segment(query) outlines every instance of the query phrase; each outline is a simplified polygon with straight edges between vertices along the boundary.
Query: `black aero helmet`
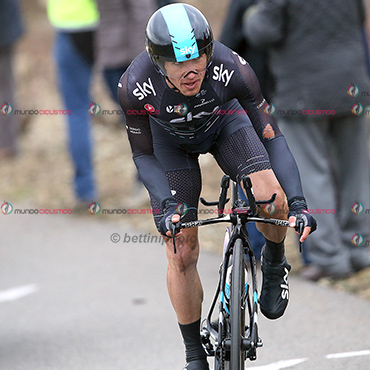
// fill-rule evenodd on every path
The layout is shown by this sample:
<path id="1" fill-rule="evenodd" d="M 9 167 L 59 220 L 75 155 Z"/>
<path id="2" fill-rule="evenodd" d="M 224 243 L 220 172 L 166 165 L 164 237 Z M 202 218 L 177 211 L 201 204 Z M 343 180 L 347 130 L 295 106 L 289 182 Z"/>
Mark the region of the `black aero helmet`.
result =
<path id="1" fill-rule="evenodd" d="M 152 60 L 160 69 L 165 74 L 164 61 L 179 62 L 194 59 L 204 54 L 207 56 L 207 66 L 213 51 L 213 36 L 211 28 L 208 22 L 202 13 L 197 9 L 190 5 L 182 3 L 174 3 L 161 8 L 154 13 L 149 20 L 146 29 L 146 45 L 147 51 Z"/>

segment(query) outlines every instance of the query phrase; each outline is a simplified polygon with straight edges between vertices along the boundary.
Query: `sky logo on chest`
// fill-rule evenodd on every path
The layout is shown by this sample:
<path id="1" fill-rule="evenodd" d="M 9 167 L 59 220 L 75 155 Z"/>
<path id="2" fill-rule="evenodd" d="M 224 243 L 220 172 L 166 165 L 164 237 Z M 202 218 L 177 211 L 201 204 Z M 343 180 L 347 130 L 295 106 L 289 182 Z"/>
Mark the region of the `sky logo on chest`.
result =
<path id="1" fill-rule="evenodd" d="M 136 83 L 137 88 L 133 90 L 133 95 L 137 97 L 137 99 L 141 101 L 149 95 L 154 94 L 152 95 L 156 96 L 156 92 L 154 88 L 154 86 L 150 78 L 148 78 L 148 80 L 140 84 L 141 83 L 137 82 Z"/>
<path id="2" fill-rule="evenodd" d="M 162 14 L 167 26 L 170 35 L 175 56 L 177 62 L 181 62 L 199 57 L 199 52 L 193 28 L 191 25 L 189 18 L 184 6 L 179 3 L 175 10 L 173 7 L 166 7 L 161 10 Z"/>

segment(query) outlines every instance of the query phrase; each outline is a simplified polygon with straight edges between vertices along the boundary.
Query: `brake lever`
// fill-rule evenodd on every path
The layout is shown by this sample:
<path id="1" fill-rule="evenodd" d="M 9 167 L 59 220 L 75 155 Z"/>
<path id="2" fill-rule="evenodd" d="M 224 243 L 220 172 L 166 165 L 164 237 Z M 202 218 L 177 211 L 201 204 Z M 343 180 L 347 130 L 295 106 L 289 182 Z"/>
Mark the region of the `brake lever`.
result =
<path id="1" fill-rule="evenodd" d="M 299 233 L 300 237 L 299 238 L 299 250 L 301 254 L 303 250 L 302 244 L 303 244 L 300 240 L 304 230 L 304 225 L 303 221 L 299 220 L 298 223 L 298 225 L 296 225 L 296 229 Z"/>
<path id="2" fill-rule="evenodd" d="M 177 252 L 176 243 L 176 234 L 180 231 L 181 227 L 180 221 L 176 223 L 172 223 L 171 221 L 171 225 L 170 225 L 173 242 L 174 254 L 178 253 Z"/>

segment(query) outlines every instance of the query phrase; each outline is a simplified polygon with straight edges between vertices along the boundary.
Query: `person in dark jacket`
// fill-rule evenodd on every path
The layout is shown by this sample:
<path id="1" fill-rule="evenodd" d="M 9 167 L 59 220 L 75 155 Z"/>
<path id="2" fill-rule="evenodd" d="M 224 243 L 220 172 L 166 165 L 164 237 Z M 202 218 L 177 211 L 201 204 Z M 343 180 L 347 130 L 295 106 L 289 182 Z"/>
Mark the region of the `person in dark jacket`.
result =
<path id="1" fill-rule="evenodd" d="M 306 243 L 307 256 L 310 263 L 302 274 L 306 279 L 315 280 L 325 276 L 336 278 L 347 276 L 370 265 L 369 249 L 370 171 L 368 140 L 369 136 L 364 111 L 369 102 L 370 83 L 366 65 L 368 56 L 365 50 L 363 35 L 365 16 L 363 0 L 350 1 L 345 0 L 313 1 L 297 0 L 293 2 L 285 0 L 259 0 L 256 6 L 248 9 L 244 17 L 244 32 L 250 43 L 269 51 L 271 68 L 273 72 L 276 85 L 273 103 L 266 114 L 274 114 L 285 136 L 301 170 L 303 186 L 307 199 L 318 222 L 318 230 Z"/>
<path id="2" fill-rule="evenodd" d="M 256 4 L 257 0 L 231 0 L 219 40 L 221 42 L 240 55 L 249 63 L 256 74 L 260 84 L 261 90 L 268 102 L 270 100 L 273 90 L 273 78 L 269 68 L 268 58 L 268 54 L 266 50 L 257 47 L 249 42 L 243 32 L 243 15 L 250 7 Z"/>
<path id="3" fill-rule="evenodd" d="M 15 156 L 17 152 L 17 139 L 19 127 L 19 123 L 16 116 L 12 113 L 15 98 L 14 95 L 14 81 L 13 60 L 14 46 L 21 36 L 24 30 L 18 1 L 14 0 L 0 0 L 0 65 L 0 117 L 0 160 Z"/>
<path id="4" fill-rule="evenodd" d="M 102 70 L 105 81 L 113 101 L 119 104 L 117 94 L 117 87 L 120 78 L 134 58 L 145 48 L 145 34 L 143 30 L 151 15 L 157 6 L 157 2 L 153 0 L 97 0 L 97 3 L 100 15 L 100 22 L 97 32 L 96 42 L 97 64 Z M 136 208 L 141 206 L 147 202 L 147 197 L 145 188 L 137 176 L 129 196 L 125 201 L 126 208 Z M 125 120 L 123 115 L 123 124 Z"/>

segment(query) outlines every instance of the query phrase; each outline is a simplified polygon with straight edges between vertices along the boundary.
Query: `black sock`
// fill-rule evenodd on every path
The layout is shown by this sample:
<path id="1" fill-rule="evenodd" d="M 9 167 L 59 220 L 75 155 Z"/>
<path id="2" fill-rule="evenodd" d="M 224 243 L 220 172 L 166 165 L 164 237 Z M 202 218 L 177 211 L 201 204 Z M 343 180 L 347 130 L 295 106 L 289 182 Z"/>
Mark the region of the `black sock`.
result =
<path id="1" fill-rule="evenodd" d="M 278 263 L 283 261 L 285 250 L 284 244 L 285 238 L 279 243 L 276 243 L 269 240 L 265 238 L 266 243 L 265 245 L 263 257 L 264 258 L 271 263 Z"/>
<path id="2" fill-rule="evenodd" d="M 200 324 L 201 323 L 200 319 L 194 323 L 183 325 L 179 323 L 180 330 L 183 337 L 184 344 L 185 346 L 186 362 L 194 361 L 195 360 L 206 359 L 206 354 L 201 343 L 200 330 Z"/>

